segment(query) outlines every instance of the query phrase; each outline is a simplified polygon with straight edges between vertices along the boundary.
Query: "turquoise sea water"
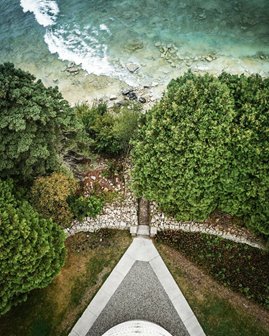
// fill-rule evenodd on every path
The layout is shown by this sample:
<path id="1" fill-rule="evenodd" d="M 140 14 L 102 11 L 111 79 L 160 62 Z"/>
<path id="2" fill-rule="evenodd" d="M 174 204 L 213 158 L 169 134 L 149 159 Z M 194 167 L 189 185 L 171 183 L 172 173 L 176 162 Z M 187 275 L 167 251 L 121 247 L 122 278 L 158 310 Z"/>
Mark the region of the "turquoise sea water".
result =
<path id="1" fill-rule="evenodd" d="M 250 57 L 257 58 L 269 55 L 269 0 L 160 0 L 80 0 L 59 0 L 55 1 L 45 0 L 0 0 L 1 13 L 0 28 L 0 62 L 11 61 L 18 65 L 33 64 L 40 72 L 53 71 L 53 66 L 58 59 L 76 63 L 89 73 L 108 75 L 123 79 L 133 75 L 125 68 L 128 62 L 137 63 L 142 67 L 138 74 L 142 77 L 156 76 L 161 65 L 165 65 L 165 59 L 160 59 L 160 48 L 155 44 L 171 45 L 175 48 L 174 52 L 177 57 L 173 66 L 177 67 L 180 60 L 186 60 L 190 59 L 198 61 L 209 54 L 218 57 L 228 57 L 239 58 Z M 158 66 L 152 67 L 152 63 L 157 62 L 164 62 Z"/>

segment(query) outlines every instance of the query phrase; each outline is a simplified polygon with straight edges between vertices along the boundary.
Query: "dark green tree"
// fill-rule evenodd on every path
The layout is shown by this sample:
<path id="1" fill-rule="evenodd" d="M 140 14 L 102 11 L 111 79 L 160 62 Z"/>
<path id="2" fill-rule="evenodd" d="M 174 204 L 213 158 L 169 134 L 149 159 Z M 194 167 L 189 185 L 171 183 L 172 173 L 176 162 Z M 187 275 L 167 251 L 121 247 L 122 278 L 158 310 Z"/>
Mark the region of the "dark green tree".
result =
<path id="1" fill-rule="evenodd" d="M 182 220 L 197 219 L 203 219 L 215 209 L 218 199 L 219 181 L 227 166 L 226 162 L 229 156 L 227 145 L 231 140 L 230 129 L 231 122 L 234 118 L 233 101 L 230 97 L 228 88 L 212 76 L 196 76 L 189 73 L 170 84 L 168 91 L 160 103 L 154 106 L 152 110 L 147 113 L 145 125 L 140 128 L 139 139 L 135 144 L 133 155 L 134 168 L 133 173 L 133 185 L 138 193 L 151 200 L 157 201 L 163 210 L 176 215 Z"/>
<path id="2" fill-rule="evenodd" d="M 36 288 L 41 288 L 48 285 L 60 270 L 64 263 L 65 251 L 64 243 L 65 237 L 64 232 L 60 229 L 58 225 L 49 220 L 42 219 L 27 201 L 15 199 L 12 181 L 0 181 L 0 315 L 5 313 L 12 307 L 25 300 L 29 292 Z"/>
<path id="3" fill-rule="evenodd" d="M 68 144 L 69 138 L 79 126 L 75 117 L 75 112 L 71 109 L 58 90 L 58 88 L 46 88 L 40 80 L 36 81 L 35 77 L 28 73 L 16 68 L 10 63 L 0 65 L 0 151 L 1 155 L 0 168 L 0 177 L 18 176 L 23 179 L 27 179 L 56 170 L 62 164 L 62 157 Z"/>
<path id="4" fill-rule="evenodd" d="M 218 78 L 208 75 L 198 76 L 188 72 L 183 76 L 171 82 L 166 93 L 160 102 L 147 113 L 145 123 L 139 127 L 139 135 L 134 144 L 134 149 L 132 155 L 134 166 L 132 176 L 134 189 L 138 195 L 157 202 L 164 211 L 174 215 L 181 220 L 204 220 L 217 208 L 232 214 L 245 217 L 246 224 L 258 232 L 269 236 L 269 168 L 268 164 L 269 160 L 269 86 L 268 79 L 263 79 L 259 76 L 238 76 L 223 74 Z"/>

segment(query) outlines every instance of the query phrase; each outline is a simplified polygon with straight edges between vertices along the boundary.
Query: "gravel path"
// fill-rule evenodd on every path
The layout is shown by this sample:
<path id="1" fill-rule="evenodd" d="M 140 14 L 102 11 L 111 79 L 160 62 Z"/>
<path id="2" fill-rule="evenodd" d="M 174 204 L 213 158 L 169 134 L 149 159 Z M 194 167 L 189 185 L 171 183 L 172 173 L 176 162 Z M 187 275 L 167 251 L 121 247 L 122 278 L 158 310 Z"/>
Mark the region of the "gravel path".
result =
<path id="1" fill-rule="evenodd" d="M 134 319 L 138 319 L 150 321 L 159 324 L 174 336 L 189 336 L 183 324 L 166 293 L 148 262 L 136 261 L 110 300 L 93 325 L 87 336 L 100 336 L 112 327 L 120 323 Z"/>

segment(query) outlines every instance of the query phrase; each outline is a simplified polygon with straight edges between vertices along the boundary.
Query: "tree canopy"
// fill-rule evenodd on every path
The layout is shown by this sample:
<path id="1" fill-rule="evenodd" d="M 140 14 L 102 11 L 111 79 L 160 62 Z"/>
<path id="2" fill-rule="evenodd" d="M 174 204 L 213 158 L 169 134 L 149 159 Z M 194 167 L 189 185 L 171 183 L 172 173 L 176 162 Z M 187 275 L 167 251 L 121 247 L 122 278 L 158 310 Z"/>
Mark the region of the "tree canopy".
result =
<path id="1" fill-rule="evenodd" d="M 12 176 L 18 176 L 23 179 L 27 179 L 53 171 L 59 167 L 64 149 L 67 146 L 68 134 L 73 131 L 78 127 L 74 112 L 63 98 L 57 87 L 53 88 L 52 87 L 46 88 L 40 80 L 36 81 L 35 77 L 28 73 L 16 68 L 10 63 L 6 63 L 0 66 L 0 151 L 1 155 L 0 168 L 0 177 L 4 178 Z"/>
<path id="2" fill-rule="evenodd" d="M 64 232 L 60 229 L 58 225 L 49 220 L 42 219 L 27 201 L 17 199 L 14 194 L 14 188 L 11 180 L 7 181 L 0 180 L 0 279 L 0 315 L 5 313 L 13 306 L 25 300 L 29 292 L 36 288 L 46 287 L 63 266 L 65 254 L 64 242 L 65 238 Z"/>
<path id="3" fill-rule="evenodd" d="M 269 235 L 269 142 L 269 80 L 256 75 L 248 77 L 244 75 L 238 76 L 224 73 L 217 78 L 207 74 L 203 76 L 193 74 L 189 72 L 183 76 L 171 82 L 164 97 L 146 114 L 145 123 L 140 126 L 137 139 L 134 143 L 134 149 L 132 153 L 134 167 L 132 175 L 134 189 L 138 195 L 157 202 L 164 211 L 174 215 L 181 220 L 205 220 L 216 208 L 234 215 L 243 216 L 250 227 L 263 234 Z"/>

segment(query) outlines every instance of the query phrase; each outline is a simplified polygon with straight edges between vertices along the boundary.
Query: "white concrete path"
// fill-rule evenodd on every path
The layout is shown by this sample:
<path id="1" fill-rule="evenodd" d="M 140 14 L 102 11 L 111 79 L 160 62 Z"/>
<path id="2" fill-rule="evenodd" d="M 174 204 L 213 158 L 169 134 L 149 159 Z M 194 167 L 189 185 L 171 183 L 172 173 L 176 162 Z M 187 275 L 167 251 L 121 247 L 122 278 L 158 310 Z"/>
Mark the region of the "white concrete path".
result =
<path id="1" fill-rule="evenodd" d="M 175 309 L 190 335 L 191 336 L 205 336 L 204 332 L 184 296 L 163 261 L 152 241 L 149 239 L 141 237 L 136 237 L 133 241 L 110 275 L 75 325 L 69 335 L 70 336 L 85 336 L 92 326 L 106 305 L 136 261 L 144 261 L 149 263 L 167 294 Z"/>

